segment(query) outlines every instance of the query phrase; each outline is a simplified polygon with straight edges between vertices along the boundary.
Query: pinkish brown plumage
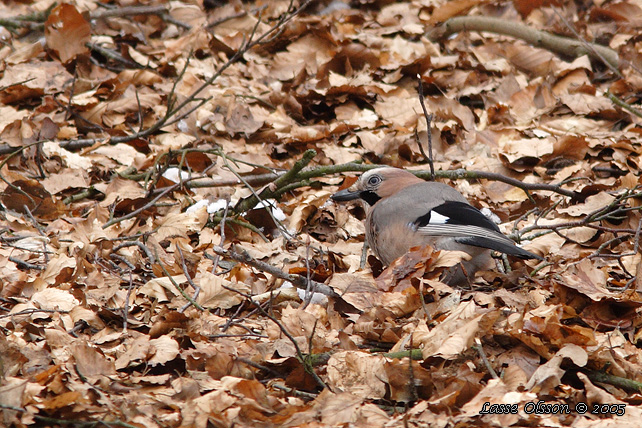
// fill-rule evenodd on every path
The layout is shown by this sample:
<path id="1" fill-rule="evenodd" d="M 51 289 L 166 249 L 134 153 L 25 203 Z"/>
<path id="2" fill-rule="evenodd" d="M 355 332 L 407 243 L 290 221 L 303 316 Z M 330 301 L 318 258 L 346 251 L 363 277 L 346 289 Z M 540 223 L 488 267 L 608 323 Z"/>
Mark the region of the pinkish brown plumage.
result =
<path id="1" fill-rule="evenodd" d="M 495 250 L 524 259 L 542 258 L 521 248 L 500 232 L 497 226 L 469 203 L 457 190 L 445 184 L 436 182 L 427 182 L 404 170 L 396 168 L 384 167 L 370 170 L 362 174 L 353 187 L 334 193 L 333 198 L 337 202 L 361 198 L 371 206 L 366 217 L 366 238 L 372 250 L 383 263 L 388 265 L 408 251 L 412 247 L 430 245 L 436 249 L 464 251 L 472 257 L 469 261 L 463 262 L 463 266 L 450 271 L 445 279 L 450 284 L 459 285 L 468 281 L 477 270 L 490 268 L 491 263 L 490 250 Z"/>

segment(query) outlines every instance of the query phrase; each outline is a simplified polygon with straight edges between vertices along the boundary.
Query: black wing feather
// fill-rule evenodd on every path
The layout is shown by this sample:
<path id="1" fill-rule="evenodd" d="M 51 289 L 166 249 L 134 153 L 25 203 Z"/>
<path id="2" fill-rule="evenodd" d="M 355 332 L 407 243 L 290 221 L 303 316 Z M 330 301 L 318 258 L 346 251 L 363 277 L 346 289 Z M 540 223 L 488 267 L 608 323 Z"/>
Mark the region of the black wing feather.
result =
<path id="1" fill-rule="evenodd" d="M 430 210 L 450 219 L 445 224 L 473 225 L 501 233 L 497 225 L 494 223 L 476 208 L 464 202 L 448 201 Z M 416 227 L 422 227 L 430 224 L 431 212 L 430 212 L 416 219 L 414 223 Z"/>
<path id="2" fill-rule="evenodd" d="M 464 202 L 448 201 L 434 208 L 429 212 L 415 220 L 414 226 L 423 233 L 427 235 L 437 236 L 441 234 L 452 236 L 456 242 L 463 244 L 494 250 L 523 259 L 543 259 L 539 256 L 517 246 L 500 231 L 499 227 L 476 208 Z M 448 218 L 445 224 L 430 224 L 432 211 Z M 461 228 L 453 228 L 452 224 L 462 226 Z"/>
<path id="3" fill-rule="evenodd" d="M 472 237 L 459 238 L 455 238 L 456 242 L 463 244 L 486 248 L 497 251 L 523 259 L 536 259 L 543 260 L 541 257 L 517 246 L 505 243 L 496 239 L 480 237 L 478 236 L 470 236 Z"/>

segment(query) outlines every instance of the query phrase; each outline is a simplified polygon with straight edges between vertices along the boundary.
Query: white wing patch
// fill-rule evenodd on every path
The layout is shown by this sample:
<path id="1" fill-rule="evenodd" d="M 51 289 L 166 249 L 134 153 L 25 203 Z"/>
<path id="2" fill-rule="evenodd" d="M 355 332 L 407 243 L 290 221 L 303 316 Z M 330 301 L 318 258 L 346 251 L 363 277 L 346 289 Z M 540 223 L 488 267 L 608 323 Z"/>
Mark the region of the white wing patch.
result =
<path id="1" fill-rule="evenodd" d="M 501 224 L 501 219 L 487 207 L 480 208 L 480 212 L 486 217 L 496 224 Z"/>
<path id="2" fill-rule="evenodd" d="M 429 224 L 445 224 L 451 219 L 448 217 L 438 213 L 435 211 L 431 211 L 430 216 Z"/>

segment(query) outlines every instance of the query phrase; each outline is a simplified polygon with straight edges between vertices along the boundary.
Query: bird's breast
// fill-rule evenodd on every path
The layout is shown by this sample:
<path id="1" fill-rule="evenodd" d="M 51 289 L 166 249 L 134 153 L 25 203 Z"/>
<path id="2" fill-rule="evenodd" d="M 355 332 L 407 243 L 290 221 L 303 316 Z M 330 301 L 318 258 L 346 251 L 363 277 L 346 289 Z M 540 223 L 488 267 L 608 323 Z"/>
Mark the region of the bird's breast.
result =
<path id="1" fill-rule="evenodd" d="M 367 218 L 366 238 L 373 252 L 385 265 L 389 265 L 396 259 L 407 253 L 410 248 L 419 246 L 428 245 L 435 247 L 438 243 L 434 237 L 424 236 L 417 234 L 413 224 L 406 221 L 399 215 L 389 218 L 387 222 L 383 222 L 376 216 L 377 212 L 373 209 L 369 214 Z"/>

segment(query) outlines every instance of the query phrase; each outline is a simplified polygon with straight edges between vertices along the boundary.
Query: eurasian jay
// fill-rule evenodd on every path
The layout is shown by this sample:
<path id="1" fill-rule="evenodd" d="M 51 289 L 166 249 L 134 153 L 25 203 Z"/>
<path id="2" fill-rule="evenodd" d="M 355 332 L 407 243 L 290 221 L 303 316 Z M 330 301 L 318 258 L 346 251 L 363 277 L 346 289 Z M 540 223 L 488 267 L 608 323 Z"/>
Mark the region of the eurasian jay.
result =
<path id="1" fill-rule="evenodd" d="M 479 270 L 488 269 L 491 265 L 490 249 L 523 259 L 543 258 L 519 247 L 501 232 L 495 223 L 470 204 L 462 194 L 448 185 L 437 182 L 427 182 L 402 169 L 385 167 L 365 171 L 351 188 L 342 190 L 331 196 L 334 201 L 348 201 L 360 198 L 371 206 L 366 217 L 366 239 L 376 256 L 387 266 L 414 247 L 428 245 L 438 250 L 459 250 L 469 254 L 471 259 L 447 272 L 441 280 L 452 285 L 463 285 Z"/>

